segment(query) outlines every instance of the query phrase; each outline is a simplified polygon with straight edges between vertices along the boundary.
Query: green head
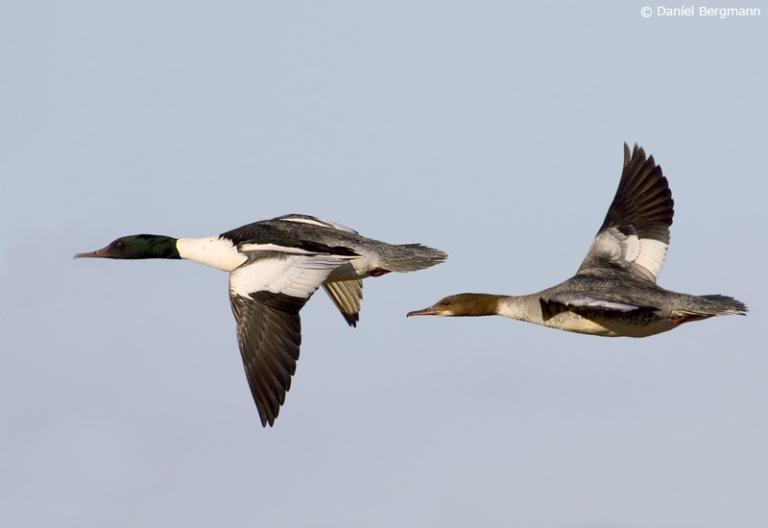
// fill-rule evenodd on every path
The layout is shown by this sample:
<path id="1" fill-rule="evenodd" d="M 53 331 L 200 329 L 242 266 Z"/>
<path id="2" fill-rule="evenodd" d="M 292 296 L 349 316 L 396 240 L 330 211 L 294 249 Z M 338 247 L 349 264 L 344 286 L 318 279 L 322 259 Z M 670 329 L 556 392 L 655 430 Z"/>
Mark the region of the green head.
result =
<path id="1" fill-rule="evenodd" d="M 176 259 L 180 258 L 176 245 L 176 238 L 159 235 L 141 234 L 118 238 L 102 249 L 90 252 L 76 254 L 74 258 L 101 258 L 124 259 L 146 259 L 153 258 Z"/>

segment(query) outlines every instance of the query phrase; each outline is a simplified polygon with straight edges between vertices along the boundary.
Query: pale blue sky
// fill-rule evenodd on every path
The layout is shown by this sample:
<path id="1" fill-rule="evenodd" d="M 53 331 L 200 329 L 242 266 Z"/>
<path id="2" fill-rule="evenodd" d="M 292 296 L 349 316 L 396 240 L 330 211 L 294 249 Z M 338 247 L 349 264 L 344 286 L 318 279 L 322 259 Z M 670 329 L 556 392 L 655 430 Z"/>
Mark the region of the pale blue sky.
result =
<path id="1" fill-rule="evenodd" d="M 768 17 L 731 19 L 641 18 L 641 3 L 386 2 L 32 2 L 5 3 L 0 20 L 0 318 L 3 340 L 0 368 L 0 525 L 17 527 L 252 526 L 288 527 L 497 526 L 554 527 L 761 527 L 768 526 L 765 319 L 766 150 Z M 423 242 L 449 252 L 447 263 L 427 271 L 367 280 L 360 327 L 350 330 L 322 293 L 303 309 L 303 357 L 275 429 L 262 430 L 245 381 L 227 298 L 226 274 L 185 262 L 72 261 L 72 253 L 98 248 L 120 235 L 145 232 L 201 237 L 288 212 L 316 213 L 388 242 Z M 624 141 L 641 143 L 667 173 L 677 206 L 671 248 L 659 283 L 678 292 L 732 294 L 751 307 L 750 316 L 710 320 L 644 340 L 601 338 L 564 333 L 500 318 L 406 320 L 404 313 L 461 290 L 522 294 L 554 284 L 576 271 L 616 189 Z"/>

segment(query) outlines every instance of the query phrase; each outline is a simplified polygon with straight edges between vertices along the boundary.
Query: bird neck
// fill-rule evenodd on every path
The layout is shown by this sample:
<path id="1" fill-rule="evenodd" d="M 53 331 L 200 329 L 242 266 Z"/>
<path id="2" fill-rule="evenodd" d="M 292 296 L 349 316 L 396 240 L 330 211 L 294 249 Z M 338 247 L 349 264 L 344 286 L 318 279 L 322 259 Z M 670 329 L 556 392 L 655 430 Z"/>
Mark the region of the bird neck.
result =
<path id="1" fill-rule="evenodd" d="M 185 238 L 176 240 L 176 247 L 180 258 L 189 260 L 218 269 L 230 272 L 244 263 L 247 259 L 246 255 L 240 252 L 234 243 L 230 239 L 223 237 Z"/>
<path id="2" fill-rule="evenodd" d="M 521 296 L 505 296 L 499 301 L 497 314 L 506 317 L 517 320 L 535 322 L 540 318 L 540 310 L 536 295 L 523 295 Z"/>
<path id="3" fill-rule="evenodd" d="M 457 295 L 457 304 L 452 308 L 454 316 L 486 316 L 498 314 L 500 305 L 505 296 L 487 294 L 469 293 Z"/>

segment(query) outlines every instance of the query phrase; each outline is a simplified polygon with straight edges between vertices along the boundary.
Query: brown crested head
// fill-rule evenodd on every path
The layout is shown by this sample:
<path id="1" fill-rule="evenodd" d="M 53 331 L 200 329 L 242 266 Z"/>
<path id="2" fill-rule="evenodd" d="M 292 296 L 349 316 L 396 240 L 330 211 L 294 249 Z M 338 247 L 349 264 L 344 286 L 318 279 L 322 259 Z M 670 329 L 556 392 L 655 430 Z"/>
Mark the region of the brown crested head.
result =
<path id="1" fill-rule="evenodd" d="M 497 315 L 499 302 L 502 296 L 485 294 L 469 293 L 463 293 L 445 297 L 430 307 L 423 309 L 409 312 L 407 316 L 431 315 L 440 316 L 476 316 Z"/>

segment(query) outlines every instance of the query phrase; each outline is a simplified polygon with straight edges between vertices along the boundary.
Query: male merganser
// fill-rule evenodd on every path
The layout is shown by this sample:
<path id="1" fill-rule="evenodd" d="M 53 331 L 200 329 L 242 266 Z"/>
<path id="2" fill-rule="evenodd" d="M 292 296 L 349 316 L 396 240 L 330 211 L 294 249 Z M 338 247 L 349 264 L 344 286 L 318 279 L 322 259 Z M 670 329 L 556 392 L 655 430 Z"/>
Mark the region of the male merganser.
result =
<path id="1" fill-rule="evenodd" d="M 263 425 L 273 425 L 290 386 L 298 358 L 301 339 L 299 311 L 318 288 L 322 285 L 350 326 L 356 326 L 359 317 L 363 278 L 380 276 L 390 272 L 409 272 L 429 267 L 445 261 L 447 255 L 441 251 L 418 244 L 394 245 L 364 237 L 348 227 L 307 215 L 291 214 L 239 227 L 215 237 L 178 239 L 166 236 L 143 234 L 118 238 L 103 249 L 75 255 L 79 257 L 124 259 L 186 259 L 229 272 L 229 286 L 231 306 L 236 320 L 239 345 L 249 385 Z"/>
<path id="2" fill-rule="evenodd" d="M 669 229 L 673 219 L 673 202 L 667 181 L 652 157 L 647 158 L 643 149 L 635 145 L 631 153 L 625 142 L 624 147 L 624 165 L 618 189 L 604 221 L 586 257 L 575 276 L 555 286 L 530 295 L 510 296 L 466 293 L 446 297 L 430 307 L 410 312 L 406 315 L 469 316 L 499 315 L 567 331 L 604 336 L 645 337 L 670 330 L 686 322 L 704 319 L 714 316 L 734 314 L 745 315 L 747 307 L 738 300 L 722 295 L 693 296 L 666 290 L 656 284 L 656 278 L 663 264 L 670 238 Z"/>

